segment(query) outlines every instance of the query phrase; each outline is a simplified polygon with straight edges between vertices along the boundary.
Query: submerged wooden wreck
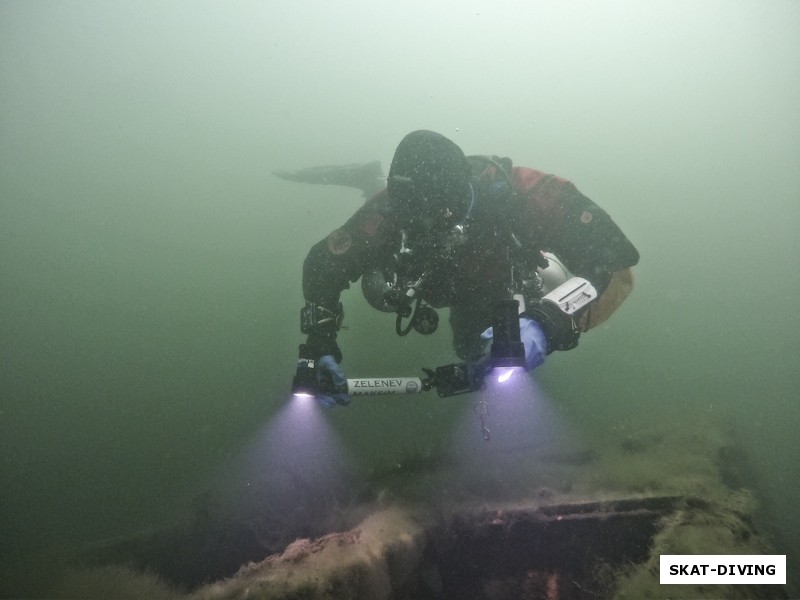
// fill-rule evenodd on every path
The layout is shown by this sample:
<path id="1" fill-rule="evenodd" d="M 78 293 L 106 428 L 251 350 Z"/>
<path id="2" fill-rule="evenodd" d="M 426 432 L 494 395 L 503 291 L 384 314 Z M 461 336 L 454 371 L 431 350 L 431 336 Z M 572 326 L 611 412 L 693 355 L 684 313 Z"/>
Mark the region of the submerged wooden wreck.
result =
<path id="1" fill-rule="evenodd" d="M 661 554 L 780 554 L 760 523 L 758 498 L 750 487 L 744 459 L 730 438 L 718 431 L 699 426 L 695 431 L 682 430 L 619 432 L 578 447 L 545 452 L 535 448 L 505 448 L 501 467 L 493 457 L 471 455 L 466 457 L 417 456 L 406 469 L 396 468 L 372 476 L 369 491 L 351 506 L 340 509 L 349 525 L 311 536 L 301 536 L 268 555 L 236 554 L 233 543 L 217 544 L 218 560 L 232 562 L 227 575 L 181 580 L 162 557 L 191 553 L 192 536 L 150 536 L 93 550 L 92 556 L 63 580 L 54 596 L 117 597 L 178 598 L 196 600 L 247 599 L 291 600 L 398 599 L 516 600 L 535 599 L 560 600 L 676 598 L 791 598 L 790 586 L 710 585 L 660 585 L 658 560 Z"/>

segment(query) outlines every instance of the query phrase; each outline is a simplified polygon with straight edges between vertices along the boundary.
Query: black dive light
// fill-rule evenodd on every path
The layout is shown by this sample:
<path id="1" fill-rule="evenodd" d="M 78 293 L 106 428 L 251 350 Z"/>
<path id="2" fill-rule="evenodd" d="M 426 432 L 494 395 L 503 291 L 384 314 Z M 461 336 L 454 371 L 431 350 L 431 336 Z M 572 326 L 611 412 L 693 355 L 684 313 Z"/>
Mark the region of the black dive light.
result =
<path id="1" fill-rule="evenodd" d="M 490 362 L 492 368 L 512 368 L 525 366 L 525 350 L 520 335 L 519 312 L 519 301 L 515 299 L 506 299 L 493 302 L 492 317 L 493 338 L 490 351 Z"/>
<path id="2" fill-rule="evenodd" d="M 299 348 L 296 372 L 292 384 L 292 394 L 296 396 L 316 396 L 319 392 L 319 387 L 316 374 L 315 361 L 304 343 Z"/>

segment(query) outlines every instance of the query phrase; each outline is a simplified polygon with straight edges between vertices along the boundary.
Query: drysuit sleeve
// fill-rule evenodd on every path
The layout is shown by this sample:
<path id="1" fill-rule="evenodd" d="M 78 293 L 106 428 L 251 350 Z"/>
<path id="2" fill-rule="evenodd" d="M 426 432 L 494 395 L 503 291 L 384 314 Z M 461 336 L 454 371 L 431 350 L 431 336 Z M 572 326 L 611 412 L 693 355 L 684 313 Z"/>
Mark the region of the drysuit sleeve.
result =
<path id="1" fill-rule="evenodd" d="M 616 272 L 633 266 L 639 262 L 639 253 L 620 228 L 604 210 L 584 195 L 571 183 L 563 179 L 548 175 L 540 178 L 525 194 L 526 209 L 523 217 L 526 221 L 526 227 L 541 248 L 557 255 L 572 273 L 589 280 L 601 295 L 605 291 Z"/>
<path id="2" fill-rule="evenodd" d="M 303 293 L 306 301 L 315 303 L 330 309 L 335 309 L 338 304 L 341 291 L 348 288 L 351 281 L 355 281 L 360 274 L 357 250 L 353 249 L 352 235 L 345 227 L 336 230 L 324 239 L 312 246 L 304 262 L 303 269 Z"/>
<path id="3" fill-rule="evenodd" d="M 373 198 L 364 205 L 341 227 L 335 230 L 324 239 L 312 246 L 304 262 L 302 281 L 303 292 L 306 302 L 317 304 L 333 312 L 337 311 L 341 292 L 359 279 L 370 259 L 380 248 L 380 233 L 383 217 L 380 206 L 379 198 Z M 340 359 L 341 355 L 336 344 L 336 323 L 329 323 L 310 333 L 306 343 L 318 355 L 331 354 Z"/>

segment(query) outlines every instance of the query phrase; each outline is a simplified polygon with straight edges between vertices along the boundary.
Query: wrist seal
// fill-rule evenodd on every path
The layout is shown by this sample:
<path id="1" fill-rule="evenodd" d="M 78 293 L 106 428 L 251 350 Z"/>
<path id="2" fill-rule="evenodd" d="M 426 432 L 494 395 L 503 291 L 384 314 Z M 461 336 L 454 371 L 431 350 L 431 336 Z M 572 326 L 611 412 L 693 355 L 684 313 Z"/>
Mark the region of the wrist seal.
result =
<path id="1" fill-rule="evenodd" d="M 326 355 L 332 355 L 338 363 L 342 361 L 342 355 L 337 343 L 336 338 L 344 316 L 343 305 L 339 303 L 336 310 L 332 310 L 317 303 L 307 302 L 300 312 L 301 332 L 308 335 L 305 348 L 310 358 L 317 359 Z"/>
<path id="2" fill-rule="evenodd" d="M 340 301 L 335 310 L 330 309 L 320 304 L 312 302 L 306 302 L 300 313 L 301 332 L 305 334 L 310 334 L 324 332 L 335 332 L 339 330 L 344 317 L 343 305 Z"/>

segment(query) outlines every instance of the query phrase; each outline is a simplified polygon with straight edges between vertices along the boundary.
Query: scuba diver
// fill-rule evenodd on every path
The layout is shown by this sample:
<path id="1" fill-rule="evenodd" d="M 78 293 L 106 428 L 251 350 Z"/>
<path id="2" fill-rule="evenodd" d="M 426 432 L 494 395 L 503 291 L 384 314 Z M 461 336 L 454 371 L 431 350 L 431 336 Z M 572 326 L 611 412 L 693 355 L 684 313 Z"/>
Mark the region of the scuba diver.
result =
<path id="1" fill-rule="evenodd" d="M 580 335 L 606 320 L 626 299 L 633 287 L 632 267 L 638 263 L 639 253 L 607 213 L 566 180 L 530 168 L 514 166 L 509 158 L 494 156 L 466 156 L 458 145 L 441 134 L 420 129 L 405 136 L 397 147 L 384 187 L 379 163 L 275 172 L 282 178 L 300 182 L 344 185 L 361 189 L 369 199 L 344 224 L 312 247 L 304 261 L 302 283 L 306 303 L 301 312 L 301 330 L 308 338 L 300 347 L 300 358 L 314 365 L 318 387 L 315 396 L 326 406 L 347 405 L 350 400 L 336 336 L 344 315 L 339 293 L 360 279 L 364 295 L 373 308 L 397 314 L 396 333 L 432 333 L 438 325 L 437 308 L 448 308 L 454 350 L 472 374 L 466 391 L 479 388 L 487 369 L 511 365 L 530 371 L 542 364 L 549 353 L 576 348 Z M 554 271 L 562 273 L 561 285 L 547 284 Z"/>

